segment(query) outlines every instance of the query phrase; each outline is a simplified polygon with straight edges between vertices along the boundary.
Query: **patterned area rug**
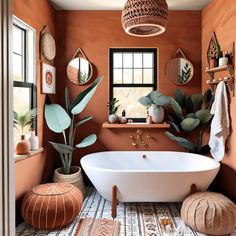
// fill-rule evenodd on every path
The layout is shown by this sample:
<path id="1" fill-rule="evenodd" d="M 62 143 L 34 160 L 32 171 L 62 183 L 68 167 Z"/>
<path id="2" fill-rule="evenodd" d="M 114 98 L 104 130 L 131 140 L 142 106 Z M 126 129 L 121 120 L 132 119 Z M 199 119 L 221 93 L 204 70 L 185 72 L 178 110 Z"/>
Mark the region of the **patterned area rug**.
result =
<path id="1" fill-rule="evenodd" d="M 120 222 L 116 220 L 103 219 L 87 218 L 83 218 L 85 219 L 81 219 L 78 227 L 75 233 L 75 236 L 119 236 L 120 234 Z"/>
<path id="2" fill-rule="evenodd" d="M 117 210 L 117 219 L 121 223 L 120 232 L 121 230 L 120 236 L 174 236 L 174 232 L 175 230 L 182 221 L 180 215 L 181 203 L 119 203 Z M 80 221 L 83 218 L 91 217 L 99 219 L 111 219 L 111 202 L 106 201 L 94 188 L 88 188 L 86 194 L 81 212 L 72 224 L 65 229 L 54 231 L 39 231 L 35 230 L 26 223 L 23 223 L 16 228 L 16 236 L 27 236 L 34 235 L 41 236 L 45 235 L 52 236 L 75 236 L 76 231 Z M 186 228 L 184 236 L 203 236 L 206 234 L 201 234 L 195 231 L 190 228 Z M 173 232 L 166 232 L 161 223 L 164 219 L 168 219 L 170 226 L 172 224 Z M 232 236 L 236 236 L 236 232 L 230 235 Z"/>

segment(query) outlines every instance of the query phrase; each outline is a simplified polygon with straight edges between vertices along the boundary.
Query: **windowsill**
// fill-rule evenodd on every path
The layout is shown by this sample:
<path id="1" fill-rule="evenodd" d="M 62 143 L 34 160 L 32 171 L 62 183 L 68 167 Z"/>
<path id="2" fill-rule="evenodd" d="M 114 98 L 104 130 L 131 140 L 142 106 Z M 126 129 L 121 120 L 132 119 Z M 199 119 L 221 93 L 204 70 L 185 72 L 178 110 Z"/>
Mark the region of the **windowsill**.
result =
<path id="1" fill-rule="evenodd" d="M 15 163 L 21 161 L 32 157 L 38 154 L 43 152 L 45 150 L 43 149 L 45 148 L 42 147 L 38 148 L 38 149 L 34 151 L 30 151 L 29 154 L 25 154 L 21 155 L 14 154 L 14 159 Z"/>

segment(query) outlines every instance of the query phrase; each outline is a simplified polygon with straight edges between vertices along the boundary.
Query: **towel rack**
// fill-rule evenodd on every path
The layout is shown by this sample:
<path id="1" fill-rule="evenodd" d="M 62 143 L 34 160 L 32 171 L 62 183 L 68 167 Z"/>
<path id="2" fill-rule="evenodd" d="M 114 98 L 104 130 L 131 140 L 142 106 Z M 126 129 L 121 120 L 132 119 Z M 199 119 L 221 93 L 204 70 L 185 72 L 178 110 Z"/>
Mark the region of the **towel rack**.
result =
<path id="1" fill-rule="evenodd" d="M 232 61 L 233 61 L 232 65 L 224 65 L 224 66 L 207 69 L 206 68 L 206 73 L 208 73 L 211 78 L 211 79 L 206 81 L 206 83 L 210 86 L 213 93 L 214 94 L 217 86 L 219 82 L 224 81 L 226 84 L 227 85 L 230 96 L 233 97 L 235 96 L 235 72 L 234 68 L 235 62 L 235 42 L 233 42 L 233 46 Z M 217 79 L 215 77 L 215 73 L 220 72 L 222 72 L 225 71 L 228 73 L 228 76 L 223 78 Z"/>

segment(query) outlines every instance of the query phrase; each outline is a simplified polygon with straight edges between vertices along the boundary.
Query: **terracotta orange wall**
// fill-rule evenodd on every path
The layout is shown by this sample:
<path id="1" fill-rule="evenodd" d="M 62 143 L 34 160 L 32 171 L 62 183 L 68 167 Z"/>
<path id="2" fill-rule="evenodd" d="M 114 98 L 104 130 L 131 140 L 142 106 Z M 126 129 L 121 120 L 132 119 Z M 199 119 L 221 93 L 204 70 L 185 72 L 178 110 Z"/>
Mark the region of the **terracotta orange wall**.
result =
<path id="1" fill-rule="evenodd" d="M 88 58 L 94 64 L 94 72 L 93 80 L 99 75 L 103 75 L 104 79 L 92 101 L 88 105 L 81 117 L 88 115 L 93 115 L 94 119 L 89 123 L 84 125 L 76 136 L 77 142 L 87 135 L 94 132 L 98 135 L 98 142 L 89 148 L 77 150 L 74 156 L 74 163 L 79 163 L 80 157 L 87 153 L 105 150 L 136 150 L 131 146 L 130 135 L 135 134 L 136 130 L 128 130 L 122 129 L 117 131 L 102 128 L 102 123 L 107 120 L 108 112 L 106 106 L 109 97 L 108 58 L 108 49 L 111 47 L 156 47 L 159 49 L 158 64 L 158 78 L 159 90 L 168 95 L 172 95 L 178 87 L 170 82 L 167 78 L 165 72 L 166 65 L 178 48 L 182 48 L 191 62 L 192 60 L 195 70 L 194 79 L 187 85 L 181 87 L 189 94 L 201 91 L 201 11 L 171 11 L 170 13 L 167 31 L 163 34 L 159 36 L 147 38 L 139 38 L 130 36 L 124 33 L 120 21 L 121 11 L 60 11 L 57 15 L 57 21 L 58 53 L 57 62 L 58 78 L 57 90 L 59 94 L 60 103 L 64 105 L 64 87 L 68 86 L 73 100 L 80 91 L 84 90 L 88 86 L 77 86 L 73 85 L 67 80 L 65 72 L 66 66 L 78 47 L 82 48 Z M 150 133 L 155 139 L 148 142 L 150 147 L 146 150 L 182 150 L 165 136 L 164 130 L 145 130 L 145 134 Z"/>
<path id="2" fill-rule="evenodd" d="M 36 52 L 37 54 L 37 103 L 39 109 L 38 122 L 38 134 L 40 142 L 40 146 L 42 146 L 45 148 L 44 152 L 27 159 L 15 163 L 15 186 L 16 200 L 20 200 L 16 202 L 17 206 L 17 211 L 22 198 L 24 194 L 28 191 L 34 186 L 46 181 L 50 178 L 53 172 L 53 160 L 54 152 L 51 147 L 48 143 L 48 140 L 55 140 L 55 135 L 50 132 L 49 134 L 46 127 L 45 127 L 43 115 L 43 108 L 45 99 L 45 95 L 40 94 L 41 82 L 40 75 L 41 71 L 41 67 L 39 59 L 39 35 L 41 30 L 44 25 L 48 25 L 51 33 L 55 36 L 55 20 L 56 18 L 55 11 L 48 2 L 47 0 L 42 0 L 38 1 L 32 0 L 13 0 L 13 14 L 31 26 L 36 30 L 37 46 Z M 18 219 L 21 213 L 17 212 L 17 217 Z M 52 96 L 52 99 L 55 99 L 55 96 Z"/>
<path id="3" fill-rule="evenodd" d="M 232 52 L 232 47 L 233 41 L 236 41 L 236 31 L 235 27 L 236 17 L 236 4 L 235 0 L 229 0 L 225 1 L 219 0 L 213 0 L 202 12 L 202 91 L 205 91 L 207 89 L 206 80 L 210 78 L 208 76 L 205 72 L 205 69 L 208 65 L 206 55 L 207 50 L 210 39 L 213 31 L 215 32 L 219 43 L 224 51 L 228 50 L 228 51 Z M 236 178 L 236 132 L 235 133 L 236 125 L 236 99 L 235 97 L 231 99 L 230 109 L 232 128 L 232 132 L 227 145 L 228 150 L 222 162 L 222 166 L 220 172 L 215 181 L 212 188 L 225 194 L 236 200 L 236 190 L 235 186 Z M 225 76 L 223 75 L 218 75 L 219 76 Z"/>

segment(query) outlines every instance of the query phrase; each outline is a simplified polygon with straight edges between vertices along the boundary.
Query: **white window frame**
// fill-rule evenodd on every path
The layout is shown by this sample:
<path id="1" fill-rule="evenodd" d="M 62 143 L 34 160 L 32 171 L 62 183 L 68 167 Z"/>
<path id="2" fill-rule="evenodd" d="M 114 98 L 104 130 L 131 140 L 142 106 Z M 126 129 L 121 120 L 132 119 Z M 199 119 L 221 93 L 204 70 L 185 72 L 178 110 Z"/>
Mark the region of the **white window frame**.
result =
<path id="1" fill-rule="evenodd" d="M 26 39 L 25 37 L 26 42 L 26 46 L 25 65 L 26 63 L 25 70 L 25 75 L 26 82 L 32 83 L 36 85 L 36 41 L 36 30 L 23 21 L 17 17 L 13 15 L 13 24 L 25 30 L 26 34 Z"/>

